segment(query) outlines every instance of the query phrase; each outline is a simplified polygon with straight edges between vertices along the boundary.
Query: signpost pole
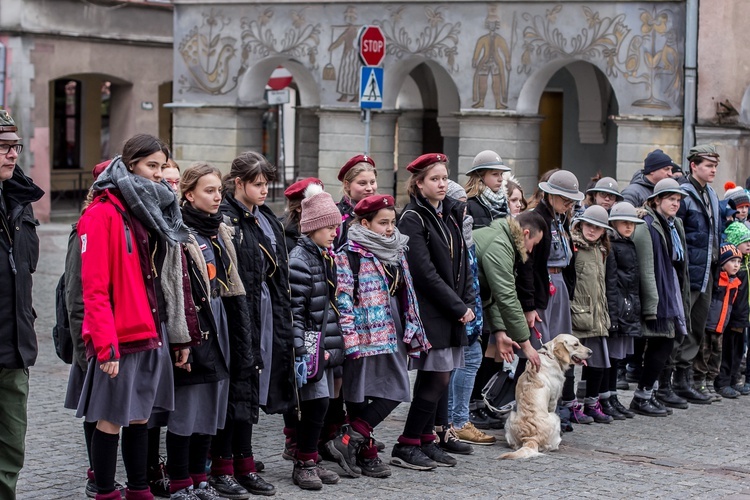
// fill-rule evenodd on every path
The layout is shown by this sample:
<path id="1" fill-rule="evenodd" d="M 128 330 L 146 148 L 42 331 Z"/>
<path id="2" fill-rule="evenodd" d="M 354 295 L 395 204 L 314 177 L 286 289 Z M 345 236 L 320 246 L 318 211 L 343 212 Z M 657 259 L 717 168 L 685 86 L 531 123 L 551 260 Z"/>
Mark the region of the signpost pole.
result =
<path id="1" fill-rule="evenodd" d="M 286 189 L 286 175 L 285 152 L 284 129 L 283 108 L 284 104 L 278 104 L 279 147 L 278 162 L 281 169 L 281 173 L 282 189 Z"/>
<path id="2" fill-rule="evenodd" d="M 369 150 L 370 148 L 370 131 L 371 115 L 371 111 L 368 107 L 364 110 L 365 114 L 365 139 L 364 154 L 369 156 L 370 152 Z"/>

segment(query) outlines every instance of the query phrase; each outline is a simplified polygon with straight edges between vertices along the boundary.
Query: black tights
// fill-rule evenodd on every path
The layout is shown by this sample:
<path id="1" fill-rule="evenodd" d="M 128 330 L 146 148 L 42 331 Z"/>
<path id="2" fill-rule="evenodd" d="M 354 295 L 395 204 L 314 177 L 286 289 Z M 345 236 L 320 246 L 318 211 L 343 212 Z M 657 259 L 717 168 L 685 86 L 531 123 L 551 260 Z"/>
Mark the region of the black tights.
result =
<path id="1" fill-rule="evenodd" d="M 208 451 L 211 440 L 211 436 L 203 434 L 194 434 L 191 436 L 180 436 L 167 431 L 166 438 L 166 444 L 168 460 L 167 465 L 167 471 L 171 479 L 175 480 L 184 479 L 189 479 L 191 474 L 196 475 L 205 474 L 205 470 Z"/>
<path id="2" fill-rule="evenodd" d="M 616 395 L 617 389 L 617 372 L 619 367 L 622 360 L 620 359 L 610 358 L 610 364 L 611 368 L 605 370 L 605 375 L 604 384 L 606 384 L 606 389 L 614 395 Z"/>
<path id="3" fill-rule="evenodd" d="M 604 373 L 604 368 L 595 368 L 584 366 L 582 377 L 586 382 L 585 398 L 598 398 L 602 384 Z"/>
<path id="4" fill-rule="evenodd" d="M 644 355 L 643 369 L 638 384 L 639 389 L 651 390 L 671 353 L 674 345 L 674 339 L 659 337 L 653 337 L 647 339 Z"/>
<path id="5" fill-rule="evenodd" d="M 562 401 L 567 402 L 574 401 L 576 400 L 575 387 L 575 381 L 574 368 L 572 367 L 565 372 L 565 379 L 563 387 L 562 396 Z"/>
<path id="6" fill-rule="evenodd" d="M 228 415 L 223 429 L 220 429 L 211 441 L 211 453 L 212 457 L 225 459 L 240 458 L 247 458 L 252 457 L 253 453 L 252 448 L 252 430 L 253 424 L 245 421 L 230 419 Z"/>
<path id="7" fill-rule="evenodd" d="M 373 429 L 382 422 L 400 403 L 400 402 L 383 398 L 369 398 L 369 401 L 360 402 L 360 403 L 347 402 L 346 406 L 350 421 L 360 419 L 366 422 Z"/>
<path id="8" fill-rule="evenodd" d="M 312 453 L 317 453 L 317 446 L 321 431 L 324 425 L 325 416 L 328 409 L 329 402 L 329 398 L 325 397 L 300 402 L 301 418 L 297 424 L 297 447 L 299 452 L 307 454 Z"/>
<path id="9" fill-rule="evenodd" d="M 405 438 L 417 439 L 424 434 L 431 434 L 434 428 L 437 408 L 442 397 L 447 393 L 451 372 L 432 372 L 419 370 L 415 380 L 413 400 L 406 421 L 403 434 Z"/>

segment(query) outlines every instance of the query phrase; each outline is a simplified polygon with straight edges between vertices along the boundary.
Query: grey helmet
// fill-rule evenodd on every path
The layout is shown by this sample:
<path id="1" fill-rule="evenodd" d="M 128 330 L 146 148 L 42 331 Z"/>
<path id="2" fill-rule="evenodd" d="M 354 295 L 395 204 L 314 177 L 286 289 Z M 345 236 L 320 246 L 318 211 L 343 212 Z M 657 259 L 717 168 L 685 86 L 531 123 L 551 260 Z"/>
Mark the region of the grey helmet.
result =
<path id="1" fill-rule="evenodd" d="M 587 194 L 599 192 L 607 193 L 615 195 L 617 200 L 623 200 L 624 198 L 619 191 L 617 182 L 614 178 L 610 177 L 602 177 L 595 185 L 595 186 L 587 190 Z"/>
<path id="2" fill-rule="evenodd" d="M 626 201 L 616 203 L 611 209 L 609 215 L 609 222 L 622 221 L 632 222 L 637 224 L 646 222 L 644 220 L 638 217 L 636 208 L 630 203 Z"/>
<path id="3" fill-rule="evenodd" d="M 543 192 L 564 197 L 576 201 L 581 201 L 585 196 L 579 189 L 578 179 L 572 172 L 564 170 L 559 170 L 551 175 L 548 181 L 539 183 L 538 186 Z"/>
<path id="4" fill-rule="evenodd" d="M 653 194 L 648 197 L 649 200 L 661 195 L 663 196 L 671 193 L 680 194 L 683 198 L 687 196 L 687 193 L 681 189 L 680 185 L 677 180 L 670 178 L 666 178 L 661 180 L 655 185 Z"/>
<path id="5" fill-rule="evenodd" d="M 496 152 L 489 150 L 483 150 L 474 157 L 472 168 L 466 172 L 466 175 L 470 175 L 475 172 L 482 170 L 500 170 L 504 172 L 510 172 L 511 168 L 504 164 L 501 157 Z"/>
<path id="6" fill-rule="evenodd" d="M 605 229 L 610 229 L 609 223 L 609 215 L 606 209 L 598 205 L 593 205 L 589 207 L 581 214 L 574 219 L 572 223 L 574 225 L 580 222 L 586 222 Z"/>

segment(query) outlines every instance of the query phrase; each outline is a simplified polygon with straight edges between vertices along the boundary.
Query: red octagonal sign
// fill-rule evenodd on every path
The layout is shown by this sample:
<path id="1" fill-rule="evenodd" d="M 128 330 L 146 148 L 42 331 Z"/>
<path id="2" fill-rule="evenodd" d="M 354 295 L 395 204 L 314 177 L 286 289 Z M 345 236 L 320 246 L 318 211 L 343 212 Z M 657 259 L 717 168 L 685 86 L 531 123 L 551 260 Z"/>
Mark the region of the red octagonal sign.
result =
<path id="1" fill-rule="evenodd" d="M 386 53 L 386 42 L 384 34 L 380 27 L 376 26 L 364 26 L 360 33 L 359 40 L 359 55 L 364 65 L 369 66 L 379 66 L 385 57 Z"/>

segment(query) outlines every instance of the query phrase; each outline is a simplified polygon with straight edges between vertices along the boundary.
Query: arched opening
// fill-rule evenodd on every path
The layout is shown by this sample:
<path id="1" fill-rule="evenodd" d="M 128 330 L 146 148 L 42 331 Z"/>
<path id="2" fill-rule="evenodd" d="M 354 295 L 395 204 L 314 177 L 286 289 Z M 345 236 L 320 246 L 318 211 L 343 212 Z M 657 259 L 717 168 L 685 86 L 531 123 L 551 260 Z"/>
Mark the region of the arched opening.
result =
<path id="1" fill-rule="evenodd" d="M 460 110 L 460 99 L 455 83 L 446 69 L 434 61 L 416 58 L 399 63 L 393 68 L 389 68 L 384 81 L 384 108 L 400 110 L 396 126 L 396 136 L 394 156 L 394 163 L 397 167 L 397 180 L 396 193 L 403 201 L 405 197 L 404 181 L 409 176 L 404 167 L 412 160 L 423 153 L 432 152 L 444 152 L 454 163 L 458 157 L 458 120 L 452 115 Z M 457 164 L 452 163 L 450 170 L 451 178 L 456 178 L 458 174 Z"/>
<path id="2" fill-rule="evenodd" d="M 544 117 L 540 127 L 539 152 L 539 175 L 553 168 L 564 168 L 575 173 L 584 187 L 590 178 L 598 173 L 604 176 L 616 177 L 617 149 L 617 137 L 615 125 L 610 117 L 618 114 L 618 103 L 612 87 L 604 74 L 592 64 L 582 61 L 555 61 L 531 76 L 524 85 L 519 96 L 518 112 L 530 114 L 538 114 Z"/>
<path id="3" fill-rule="evenodd" d="M 78 211 L 82 200 L 92 181 L 91 172 L 94 165 L 113 156 L 130 133 L 131 104 L 132 84 L 111 75 L 92 73 L 66 75 L 49 81 L 50 145 L 49 149 L 51 170 L 50 186 L 52 209 L 57 214 Z"/>
<path id="4" fill-rule="evenodd" d="M 254 141 L 240 141 L 246 143 L 261 144 L 263 154 L 278 167 L 280 172 L 279 189 L 283 192 L 283 187 L 293 182 L 296 178 L 317 175 L 318 167 L 318 119 L 316 112 L 320 103 L 319 87 L 314 77 L 302 63 L 285 56 L 274 56 L 262 60 L 254 64 L 243 76 L 238 89 L 238 103 L 239 107 L 260 108 L 264 110 L 261 114 L 262 123 L 258 129 L 263 136 Z M 280 67 L 288 71 L 292 77 L 292 83 L 282 92 L 283 96 L 269 94 L 270 88 L 267 84 L 274 71 Z"/>

